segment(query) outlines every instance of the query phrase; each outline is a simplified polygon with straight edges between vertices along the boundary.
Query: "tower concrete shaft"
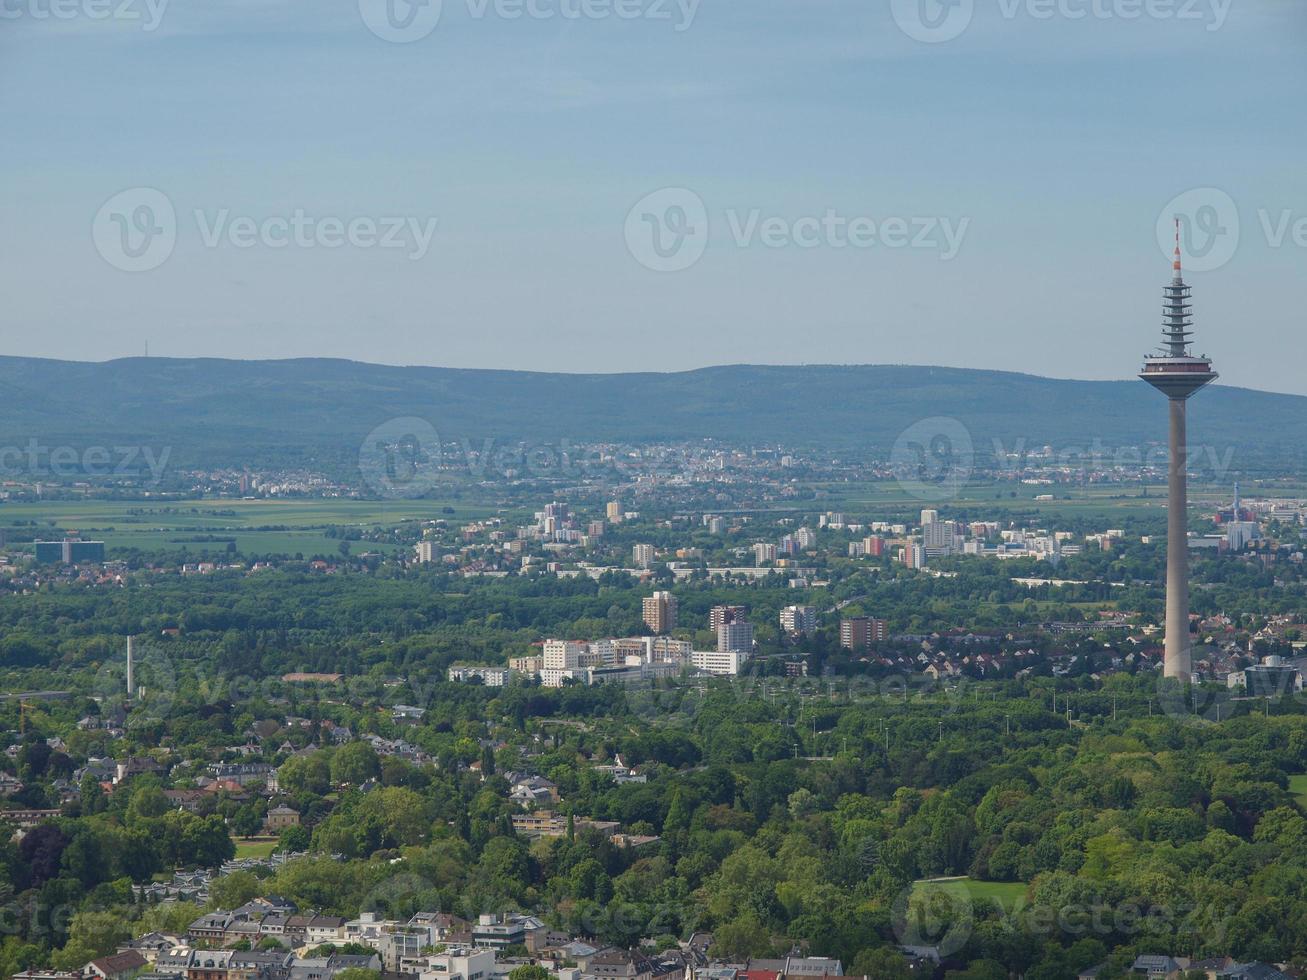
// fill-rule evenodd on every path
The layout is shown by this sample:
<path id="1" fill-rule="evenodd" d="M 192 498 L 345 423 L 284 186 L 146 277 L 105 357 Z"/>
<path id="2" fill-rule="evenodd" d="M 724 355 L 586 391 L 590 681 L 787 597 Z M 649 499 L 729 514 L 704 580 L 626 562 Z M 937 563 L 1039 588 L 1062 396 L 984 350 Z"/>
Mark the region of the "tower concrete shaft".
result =
<path id="1" fill-rule="evenodd" d="M 1168 536 L 1164 677 L 1188 680 L 1192 674 L 1192 663 L 1189 621 L 1189 594 L 1187 504 L 1187 451 L 1186 398 L 1173 398 L 1169 400 L 1170 414 L 1168 485 Z"/>

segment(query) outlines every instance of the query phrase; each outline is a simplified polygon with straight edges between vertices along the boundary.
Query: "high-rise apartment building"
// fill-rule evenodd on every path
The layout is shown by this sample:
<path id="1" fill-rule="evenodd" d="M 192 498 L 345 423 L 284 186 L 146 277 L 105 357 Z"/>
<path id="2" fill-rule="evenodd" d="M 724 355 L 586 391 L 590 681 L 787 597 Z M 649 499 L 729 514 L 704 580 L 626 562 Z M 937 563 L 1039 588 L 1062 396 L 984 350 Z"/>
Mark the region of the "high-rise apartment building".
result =
<path id="1" fill-rule="evenodd" d="M 885 620 L 868 617 L 854 617 L 840 621 L 840 643 L 842 647 L 855 652 L 864 652 L 877 643 L 884 642 L 888 636 L 887 624 Z"/>
<path id="2" fill-rule="evenodd" d="M 915 542 L 909 542 L 904 547 L 901 554 L 902 563 L 912 569 L 921 569 L 925 567 L 926 551 L 922 544 Z"/>
<path id="3" fill-rule="evenodd" d="M 816 631 L 817 621 L 815 607 L 803 605 L 792 605 L 782 609 L 779 615 L 780 627 L 786 632 L 794 636 L 805 636 L 810 635 Z"/>
<path id="4" fill-rule="evenodd" d="M 643 600 L 643 621 L 653 633 L 661 635 L 670 633 L 677 628 L 677 598 L 671 592 L 659 591 Z"/>
<path id="5" fill-rule="evenodd" d="M 632 555 L 634 564 L 637 568 L 644 569 L 651 568 L 655 561 L 656 557 L 656 551 L 654 546 L 646 544 L 638 544 L 633 547 Z"/>
<path id="6" fill-rule="evenodd" d="M 718 628 L 718 653 L 731 653 L 750 654 L 753 648 L 754 636 L 753 625 L 746 620 L 740 619 L 735 619 L 729 622 L 722 623 Z"/>
<path id="7" fill-rule="evenodd" d="M 744 606 L 730 606 L 724 605 L 712 607 L 709 614 L 709 628 L 715 632 L 724 623 L 733 622 L 737 620 L 747 619 L 748 608 Z"/>
<path id="8" fill-rule="evenodd" d="M 922 525 L 922 544 L 927 556 L 934 557 L 951 555 L 957 548 L 957 535 L 956 528 L 953 522 L 933 521 Z M 928 510 L 924 513 L 934 513 Z"/>

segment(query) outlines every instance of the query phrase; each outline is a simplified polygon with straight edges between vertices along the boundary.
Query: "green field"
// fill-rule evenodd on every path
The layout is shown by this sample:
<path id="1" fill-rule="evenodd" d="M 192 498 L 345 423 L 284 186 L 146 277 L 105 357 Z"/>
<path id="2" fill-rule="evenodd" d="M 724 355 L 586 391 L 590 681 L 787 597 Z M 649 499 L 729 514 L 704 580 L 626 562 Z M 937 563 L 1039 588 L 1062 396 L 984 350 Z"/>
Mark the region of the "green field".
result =
<path id="1" fill-rule="evenodd" d="M 1289 791 L 1293 794 L 1296 801 L 1301 808 L 1307 811 L 1307 775 L 1294 775 L 1289 777 Z"/>
<path id="2" fill-rule="evenodd" d="M 914 883 L 914 894 L 923 894 L 929 889 L 940 889 L 957 894 L 964 894 L 974 904 L 993 902 L 998 904 L 1007 912 L 1012 912 L 1024 905 L 1027 884 L 1019 882 L 983 882 L 964 877 L 944 880 L 922 880 Z"/>
<path id="3" fill-rule="evenodd" d="M 109 501 L 101 500 L 0 504 L 0 526 L 14 527 L 36 522 L 37 537 L 59 537 L 74 530 L 87 539 L 104 540 L 111 556 L 116 549 L 186 551 L 196 554 L 223 555 L 232 541 L 240 555 L 301 554 L 307 556 L 337 554 L 341 538 L 326 536 L 329 528 L 356 528 L 363 532 L 418 520 L 466 521 L 497 515 L 494 507 L 470 505 L 461 501 L 369 501 L 310 498 L 277 500 Z M 392 544 L 361 540 L 349 542 L 352 553 L 394 551 Z"/>
<path id="4" fill-rule="evenodd" d="M 269 857 L 277 847 L 278 839 L 260 840 L 246 840 L 234 839 L 236 847 L 235 859 L 262 858 Z"/>

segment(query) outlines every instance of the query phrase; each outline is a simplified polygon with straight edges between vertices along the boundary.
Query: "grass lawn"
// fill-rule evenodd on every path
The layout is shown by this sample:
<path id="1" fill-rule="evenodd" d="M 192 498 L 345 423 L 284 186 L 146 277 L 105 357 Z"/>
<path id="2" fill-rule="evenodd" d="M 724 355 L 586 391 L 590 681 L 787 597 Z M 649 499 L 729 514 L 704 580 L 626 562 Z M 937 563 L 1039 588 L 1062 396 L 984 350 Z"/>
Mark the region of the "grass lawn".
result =
<path id="1" fill-rule="evenodd" d="M 959 893 L 965 893 L 973 904 L 985 902 L 996 902 L 1007 912 L 1011 912 L 1024 905 L 1027 884 L 1019 882 L 985 882 L 964 877 L 940 881 L 932 880 L 923 880 L 915 883 L 915 888 L 920 892 L 933 887 Z"/>
<path id="2" fill-rule="evenodd" d="M 1307 775 L 1294 775 L 1289 777 L 1289 790 L 1294 796 L 1296 801 L 1302 809 L 1307 809 Z"/>
<path id="3" fill-rule="evenodd" d="M 235 859 L 260 858 L 265 858 L 270 856 L 278 845 L 278 839 L 258 840 L 260 839 L 250 840 L 233 839 L 236 846 Z"/>

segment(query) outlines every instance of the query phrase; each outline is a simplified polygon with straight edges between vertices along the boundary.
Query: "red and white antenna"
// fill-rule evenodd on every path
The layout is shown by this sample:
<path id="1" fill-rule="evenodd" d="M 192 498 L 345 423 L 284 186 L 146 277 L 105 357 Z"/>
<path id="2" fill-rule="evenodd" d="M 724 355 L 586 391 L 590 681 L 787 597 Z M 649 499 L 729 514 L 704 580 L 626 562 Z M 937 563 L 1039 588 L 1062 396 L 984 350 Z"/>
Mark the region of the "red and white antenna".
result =
<path id="1" fill-rule="evenodd" d="M 1182 281 L 1182 267 L 1180 241 L 1181 235 L 1181 217 L 1175 216 L 1175 246 L 1173 264 L 1174 281 L 1178 282 Z"/>

